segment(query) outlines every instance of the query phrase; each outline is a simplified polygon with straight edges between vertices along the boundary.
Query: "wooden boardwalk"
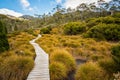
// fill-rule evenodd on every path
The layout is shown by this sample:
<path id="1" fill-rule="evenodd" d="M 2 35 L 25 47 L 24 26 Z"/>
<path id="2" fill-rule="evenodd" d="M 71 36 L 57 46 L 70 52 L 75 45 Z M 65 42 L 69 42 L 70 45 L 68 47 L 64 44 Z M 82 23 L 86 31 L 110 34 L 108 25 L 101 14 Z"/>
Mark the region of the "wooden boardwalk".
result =
<path id="1" fill-rule="evenodd" d="M 37 35 L 39 36 L 35 39 L 29 42 L 34 46 L 36 55 L 35 61 L 35 65 L 33 69 L 29 74 L 27 78 L 27 80 L 50 80 L 49 69 L 49 61 L 48 54 L 46 54 L 44 50 L 36 43 L 34 42 L 41 37 L 41 35 Z"/>

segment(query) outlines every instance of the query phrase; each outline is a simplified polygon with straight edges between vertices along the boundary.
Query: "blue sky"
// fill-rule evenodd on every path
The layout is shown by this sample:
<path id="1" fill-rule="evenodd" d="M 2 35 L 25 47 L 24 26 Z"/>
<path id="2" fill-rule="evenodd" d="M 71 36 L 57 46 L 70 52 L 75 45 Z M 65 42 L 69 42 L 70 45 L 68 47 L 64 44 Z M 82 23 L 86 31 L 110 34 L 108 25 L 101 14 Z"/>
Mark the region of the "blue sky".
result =
<path id="1" fill-rule="evenodd" d="M 9 14 L 10 13 L 14 15 L 14 13 L 18 13 L 24 15 L 26 14 L 27 15 L 42 14 L 50 12 L 54 7 L 56 7 L 57 4 L 61 4 L 63 7 L 67 8 L 69 7 L 74 8 L 81 3 L 90 3 L 98 1 L 96 0 L 0 0 L 0 13 L 6 14 L 7 13 Z M 105 1 L 109 1 L 111 0 L 107 0 Z"/>
<path id="2" fill-rule="evenodd" d="M 37 14 L 41 14 L 49 12 L 57 5 L 57 2 L 54 0 L 0 0 L 0 9 L 5 8 L 11 10 L 13 10 L 20 13 L 24 14 L 28 14 L 32 15 L 36 13 Z"/>

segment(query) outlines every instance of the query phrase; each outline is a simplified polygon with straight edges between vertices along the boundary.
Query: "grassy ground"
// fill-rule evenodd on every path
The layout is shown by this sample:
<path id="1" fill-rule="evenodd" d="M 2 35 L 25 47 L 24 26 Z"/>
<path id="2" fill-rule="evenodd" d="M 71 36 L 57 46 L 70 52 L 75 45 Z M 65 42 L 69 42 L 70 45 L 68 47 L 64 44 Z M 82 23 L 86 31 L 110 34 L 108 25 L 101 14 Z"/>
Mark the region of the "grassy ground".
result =
<path id="1" fill-rule="evenodd" d="M 67 36 L 69 35 L 58 34 L 59 30 L 55 28 L 54 28 L 51 34 L 45 34 L 37 41 L 44 50 L 49 54 L 50 58 L 50 74 L 52 79 L 50 80 L 56 80 L 67 79 L 67 75 L 71 72 L 77 69 L 75 62 L 75 59 L 87 60 L 88 61 L 96 62 L 103 59 L 111 58 L 111 48 L 114 44 L 115 45 L 117 44 L 115 43 L 104 41 L 97 41 L 91 38 L 84 38 L 80 35 L 75 35 Z M 36 35 L 40 32 L 36 30 L 35 32 L 29 31 L 11 34 L 8 35 L 10 47 L 10 50 L 0 54 L 0 80 L 25 80 L 28 74 L 33 67 L 34 65 L 34 61 L 35 55 L 33 46 L 28 42 L 37 36 L 34 35 Z M 57 74 L 56 72 L 57 70 Z"/>
<path id="2" fill-rule="evenodd" d="M 36 37 L 32 35 L 27 33 L 28 32 L 16 32 L 18 33 L 13 33 L 8 35 L 8 39 L 10 47 L 10 50 L 0 54 L 0 80 L 25 80 L 29 72 L 30 72 L 34 65 L 34 62 L 35 54 L 33 46 L 28 42 L 34 38 Z"/>
<path id="3" fill-rule="evenodd" d="M 71 35 L 71 36 L 60 34 L 43 34 L 41 38 L 36 42 L 49 54 L 50 58 L 50 72 L 51 80 L 61 80 L 68 79 L 68 73 L 69 75 L 71 71 L 68 71 L 66 72 L 66 69 L 69 69 L 70 66 L 73 68 L 72 69 L 73 71 L 77 70 L 75 74 L 76 76 L 78 75 L 80 76 L 78 72 L 80 70 L 79 67 L 80 66 L 76 67 L 75 60 L 87 60 L 87 62 L 92 62 L 95 64 L 97 63 L 99 69 L 99 65 L 98 62 L 102 60 L 112 59 L 111 58 L 111 47 L 117 44 L 117 43 L 110 42 L 104 41 L 97 41 L 91 38 L 84 38 L 80 35 Z M 102 72 L 97 74 L 100 75 L 101 75 L 102 78 L 107 78 L 104 80 L 109 80 L 108 77 L 108 76 L 104 70 L 100 68 L 100 69 L 96 70 L 96 72 Z M 65 65 L 69 65 L 70 63 L 71 62 L 73 63 L 71 64 L 75 66 L 73 67 L 71 66 L 72 65 L 68 66 Z M 88 73 L 89 77 L 93 76 L 95 75 L 93 74 L 89 75 Z M 64 74 L 62 72 L 63 69 L 66 73 L 66 74 Z M 89 70 L 89 66 L 87 65 L 86 65 L 87 63 L 85 65 Z M 64 52 L 66 52 L 70 55 L 62 55 L 67 53 Z M 97 80 L 94 76 L 93 78 L 93 79 Z M 84 73 L 84 70 L 82 70 L 82 73 Z M 57 70 L 60 73 L 56 73 Z M 61 76 L 56 76 L 59 74 Z M 69 57 L 68 56 L 71 56 L 69 60 Z M 63 66 L 62 68 L 61 66 L 62 64 Z M 63 67 L 65 66 L 67 67 L 65 68 Z M 87 68 L 84 69 L 87 70 Z M 83 74 L 82 77 L 84 77 Z M 78 80 L 77 77 L 76 80 Z M 72 59 L 72 61 L 71 61 L 70 60 Z M 57 64 L 56 62 L 57 60 Z M 85 74 L 87 74 L 86 72 Z M 90 80 L 92 80 L 91 78 Z M 66 56 L 68 57 L 65 57 Z M 89 74 L 89 71 L 88 72 Z"/>
<path id="4" fill-rule="evenodd" d="M 78 58 L 83 59 L 95 60 L 95 61 L 101 58 L 104 58 L 112 56 L 110 54 L 110 50 L 113 45 L 116 45 L 116 43 L 112 43 L 105 41 L 95 41 L 94 39 L 88 38 L 84 38 L 79 35 L 69 36 L 64 35 L 60 35 L 52 34 L 54 35 L 49 34 L 45 34 L 37 41 L 44 50 L 50 55 L 54 52 L 54 50 L 58 49 L 62 50 L 60 49 L 65 49 L 67 51 L 76 59 Z"/>

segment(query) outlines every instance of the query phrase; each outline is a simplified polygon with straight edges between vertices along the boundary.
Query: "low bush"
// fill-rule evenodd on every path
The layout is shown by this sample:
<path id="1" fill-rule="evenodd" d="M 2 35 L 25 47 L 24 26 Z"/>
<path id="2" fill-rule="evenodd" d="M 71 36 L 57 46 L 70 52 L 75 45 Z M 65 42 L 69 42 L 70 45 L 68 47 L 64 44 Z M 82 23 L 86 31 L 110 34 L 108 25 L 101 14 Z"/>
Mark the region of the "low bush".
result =
<path id="1" fill-rule="evenodd" d="M 113 60 L 111 59 L 107 59 L 109 58 L 101 60 L 98 62 L 101 67 L 111 76 L 113 73 L 117 71 L 116 66 Z"/>
<path id="2" fill-rule="evenodd" d="M 99 40 L 104 40 L 115 41 L 119 41 L 120 39 L 120 31 L 119 33 L 120 29 L 120 26 L 115 24 L 99 24 L 93 27 L 89 30 L 87 32 L 84 36 L 86 37 L 95 38 Z"/>
<path id="3" fill-rule="evenodd" d="M 5 26 L 1 20 L 0 23 L 0 53 L 4 51 L 9 49 L 9 44 L 7 38 L 7 31 Z"/>
<path id="4" fill-rule="evenodd" d="M 112 16 L 116 18 L 120 18 L 120 13 L 116 13 L 113 15 Z"/>
<path id="5" fill-rule="evenodd" d="M 24 32 L 28 32 L 27 33 L 32 35 L 37 36 L 34 32 L 35 31 L 31 28 L 29 29 L 24 30 Z"/>
<path id="6" fill-rule="evenodd" d="M 67 51 L 63 50 L 57 50 L 52 53 L 54 54 L 51 54 L 50 59 L 51 62 L 55 62 L 53 61 L 63 63 L 66 67 L 67 68 L 67 72 L 69 72 L 75 70 L 76 66 L 75 61 L 73 58 Z"/>
<path id="7" fill-rule="evenodd" d="M 108 80 L 111 80 L 109 79 L 113 80 L 114 76 L 112 75 L 117 72 L 118 72 L 119 67 L 120 66 L 116 64 L 113 59 L 109 59 L 108 58 L 98 61 L 99 64 L 103 70 L 105 70 L 108 75 Z"/>
<path id="8" fill-rule="evenodd" d="M 119 14 L 115 14 L 117 15 L 113 15 L 118 17 L 112 17 L 110 16 L 97 18 L 91 18 L 87 20 L 86 21 L 88 27 L 90 28 L 97 25 L 101 23 L 106 24 L 116 24 L 120 25 L 120 19 L 118 18 Z"/>
<path id="9" fill-rule="evenodd" d="M 50 34 L 51 29 L 52 31 L 51 27 L 44 27 L 46 28 L 41 28 L 40 31 L 41 34 Z"/>
<path id="10" fill-rule="evenodd" d="M 119 18 L 109 17 L 110 16 L 106 17 L 98 18 L 97 22 L 99 22 L 107 24 L 120 24 L 120 19 Z"/>
<path id="11" fill-rule="evenodd" d="M 70 35 L 74 35 L 82 33 L 86 31 L 86 27 L 85 23 L 75 22 L 71 22 L 64 25 L 64 34 Z"/>
<path id="12" fill-rule="evenodd" d="M 64 64 L 58 62 L 54 62 L 52 63 L 51 63 L 49 68 L 50 70 L 50 74 L 51 80 L 64 80 L 67 76 L 67 70 Z"/>
<path id="13" fill-rule="evenodd" d="M 91 62 L 87 62 L 89 63 L 86 63 L 80 66 L 78 70 L 77 71 L 75 76 L 76 80 L 107 80 L 107 76 L 106 78 L 105 75 L 103 74 L 105 74 L 103 70 L 101 70 L 101 68 L 96 64 Z"/>
<path id="14" fill-rule="evenodd" d="M 120 71 L 120 44 L 116 46 L 113 46 L 112 49 L 112 57 L 114 61 L 116 66 L 117 66 L 117 71 Z"/>
<path id="15" fill-rule="evenodd" d="M 6 35 L 2 34 L 4 35 L 0 35 L 0 53 L 9 49 L 9 45 Z"/>

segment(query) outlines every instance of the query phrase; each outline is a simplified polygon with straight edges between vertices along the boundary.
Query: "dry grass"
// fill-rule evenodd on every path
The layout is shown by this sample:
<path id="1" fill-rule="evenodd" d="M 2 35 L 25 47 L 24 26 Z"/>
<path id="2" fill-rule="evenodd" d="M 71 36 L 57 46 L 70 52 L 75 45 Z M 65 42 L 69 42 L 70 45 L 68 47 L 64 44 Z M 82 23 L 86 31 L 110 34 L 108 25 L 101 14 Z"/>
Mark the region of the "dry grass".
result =
<path id="1" fill-rule="evenodd" d="M 34 63 L 33 64 L 34 61 L 30 58 L 32 57 L 27 57 L 17 56 L 13 55 L 15 56 L 12 56 L 4 58 L 6 60 L 3 61 L 1 66 L 0 67 L 0 73 L 1 79 L 0 80 L 25 80 L 29 72 L 33 67 Z"/>
<path id="2" fill-rule="evenodd" d="M 53 62 L 52 64 L 51 62 L 49 69 L 50 67 L 50 74 L 51 80 L 65 80 L 63 79 L 67 77 L 67 69 L 64 64 L 57 62 Z"/>
<path id="3" fill-rule="evenodd" d="M 96 63 L 100 60 L 104 59 L 111 58 L 111 48 L 112 46 L 118 44 L 116 43 L 104 41 L 97 41 L 91 38 L 84 38 L 80 35 L 73 35 L 69 36 L 61 34 L 55 33 L 57 29 L 56 28 L 53 32 L 53 34 L 48 34 L 42 35 L 42 36 L 37 42 L 50 56 L 50 63 L 51 61 L 50 65 L 51 64 L 55 62 L 59 62 L 62 63 L 66 66 L 68 70 L 66 71 L 69 73 L 68 71 L 71 70 L 69 66 L 69 63 L 71 61 L 67 59 L 69 59 L 69 56 L 70 54 L 71 58 L 75 57 L 74 58 L 76 59 L 73 60 L 77 59 L 81 59 L 89 61 L 90 61 L 94 62 L 87 65 L 86 63 L 83 67 L 84 69 L 84 67 L 89 70 L 90 70 L 91 74 L 87 74 L 89 77 L 89 79 L 87 79 L 87 76 L 85 80 L 91 80 L 93 79 L 98 80 L 102 79 L 100 77 L 101 77 L 105 80 L 109 79 L 108 78 L 108 75 L 105 73 L 100 71 L 103 70 L 97 65 L 99 64 L 95 65 L 97 64 L 94 65 L 94 63 Z M 64 56 L 62 55 L 65 55 L 65 52 L 68 52 L 69 55 Z M 53 75 L 50 76 L 53 77 L 58 74 L 57 73 Z M 94 70 L 95 71 L 91 71 L 90 69 Z M 91 68 L 89 68 L 89 66 L 90 64 Z M 79 80 L 77 77 L 76 80 Z M 80 73 L 76 74 L 76 75 L 80 75 L 78 74 Z M 71 68 L 74 69 L 75 71 L 75 68 Z M 100 78 L 97 78 L 95 77 L 99 77 Z M 83 77 L 85 76 L 83 75 L 82 75 Z M 91 78 L 92 75 L 93 78 Z M 103 78 L 105 77 L 106 79 Z M 68 61 L 65 61 L 67 60 L 68 60 Z M 79 71 L 78 69 L 77 71 Z M 62 78 L 60 79 L 62 80 Z M 94 74 L 95 73 L 97 74 Z"/>
<path id="4" fill-rule="evenodd" d="M 116 43 L 112 43 L 104 41 L 95 41 L 94 39 L 88 38 L 83 38 L 79 35 L 69 36 L 54 34 L 53 35 L 48 34 L 44 35 L 43 34 L 42 38 L 41 38 L 36 42 L 39 43 L 42 48 L 49 54 L 52 54 L 53 53 L 55 49 L 64 49 L 66 50 L 76 58 L 80 57 L 82 58 L 89 59 L 93 59 L 94 61 L 94 58 L 92 58 L 93 56 L 104 57 L 102 58 L 106 57 L 110 57 L 111 56 L 110 54 L 110 50 L 113 45 L 116 45 Z"/>
<path id="5" fill-rule="evenodd" d="M 50 56 L 50 59 L 51 63 L 54 62 L 58 62 L 62 63 L 66 66 L 67 70 L 67 72 L 70 72 L 75 70 L 76 66 L 74 58 L 70 55 L 67 51 L 58 49 L 59 50 L 55 50 Z"/>
<path id="6" fill-rule="evenodd" d="M 112 43 L 105 41 L 95 41 L 94 39 L 88 38 L 84 38 L 80 35 L 76 35 L 68 36 L 60 34 L 56 34 L 58 33 L 54 34 L 48 34 L 42 35 L 42 36 L 37 42 L 50 56 L 50 65 L 55 62 L 61 63 L 65 65 L 67 69 L 67 73 L 68 75 L 69 71 L 75 70 L 76 67 L 74 63 L 75 59 L 79 59 L 87 60 L 89 61 L 96 62 L 103 59 L 108 58 L 112 57 L 111 56 L 111 47 L 114 45 L 116 45 L 116 43 Z M 98 74 L 100 78 L 102 75 L 103 79 L 104 73 L 100 73 L 99 69 L 96 69 L 95 70 L 95 72 L 99 71 L 98 72 L 96 76 L 96 78 Z M 56 75 L 57 78 L 58 73 L 55 73 L 50 75 L 53 79 Z M 94 76 L 94 70 L 92 74 L 92 75 L 87 74 L 89 75 L 87 76 Z M 91 64 L 92 67 L 90 68 L 94 68 L 94 67 L 95 66 Z M 59 75 L 62 75 L 62 73 L 59 73 Z M 60 65 L 58 64 L 59 65 L 55 64 L 60 67 Z M 88 66 L 87 69 L 90 69 Z M 73 62 L 72 64 L 71 66 L 71 62 Z M 61 80 L 64 78 L 59 79 Z M 101 78 L 97 79 L 99 80 Z M 75 58 L 74 60 L 73 57 Z M 51 67 L 50 70 L 51 72 Z M 86 64 L 85 66 L 87 66 Z M 64 77 L 63 75 L 62 77 Z M 77 78 L 76 80 L 78 80 Z M 96 68 L 96 65 L 95 67 Z"/>
<path id="7" fill-rule="evenodd" d="M 75 76 L 76 80 L 108 80 L 106 75 L 105 74 L 105 73 L 97 64 L 92 62 L 87 62 L 89 63 L 86 63 L 80 66 L 78 70 L 77 71 Z"/>
<path id="8" fill-rule="evenodd" d="M 10 49 L 11 47 L 10 51 L 11 51 L 18 55 L 27 56 L 35 57 L 34 50 L 33 46 L 28 42 L 33 39 L 34 38 L 36 38 L 34 36 L 24 32 L 22 32 L 20 33 L 14 37 L 11 36 L 9 39 Z"/>
<path id="9" fill-rule="evenodd" d="M 34 38 L 36 37 L 32 35 L 27 33 L 28 32 L 19 32 L 21 33 L 14 34 L 10 34 L 8 35 L 8 39 L 10 46 L 10 50 L 5 52 L 1 54 L 0 55 L 0 80 L 25 80 L 29 72 L 30 72 L 34 65 L 34 59 L 35 55 L 33 46 L 28 42 Z"/>

